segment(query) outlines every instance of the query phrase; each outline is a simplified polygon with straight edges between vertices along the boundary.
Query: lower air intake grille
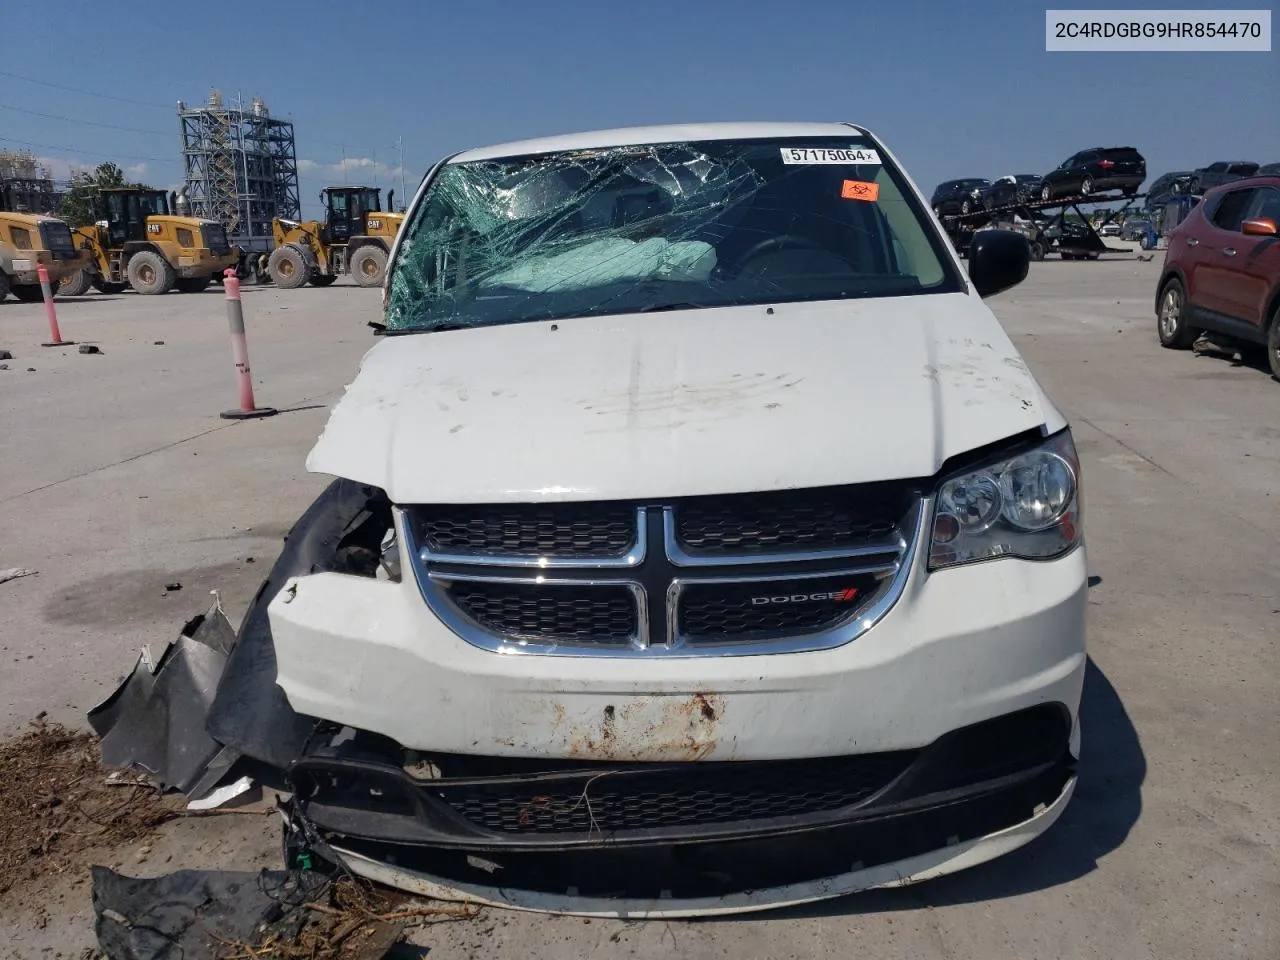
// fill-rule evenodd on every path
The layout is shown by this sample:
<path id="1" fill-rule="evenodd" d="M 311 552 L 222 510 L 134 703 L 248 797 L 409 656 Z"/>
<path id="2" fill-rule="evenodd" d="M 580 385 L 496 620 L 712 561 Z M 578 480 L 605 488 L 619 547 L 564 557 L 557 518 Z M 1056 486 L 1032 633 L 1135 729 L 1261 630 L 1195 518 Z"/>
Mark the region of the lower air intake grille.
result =
<path id="1" fill-rule="evenodd" d="M 440 790 L 441 798 L 476 826 L 503 833 L 571 833 L 596 834 L 616 831 L 749 821 L 835 810 L 864 801 L 904 771 L 916 755 L 913 750 L 848 757 L 766 762 L 683 764 L 678 768 L 587 779 L 567 790 L 563 782 L 544 787 L 509 783 L 477 784 Z"/>

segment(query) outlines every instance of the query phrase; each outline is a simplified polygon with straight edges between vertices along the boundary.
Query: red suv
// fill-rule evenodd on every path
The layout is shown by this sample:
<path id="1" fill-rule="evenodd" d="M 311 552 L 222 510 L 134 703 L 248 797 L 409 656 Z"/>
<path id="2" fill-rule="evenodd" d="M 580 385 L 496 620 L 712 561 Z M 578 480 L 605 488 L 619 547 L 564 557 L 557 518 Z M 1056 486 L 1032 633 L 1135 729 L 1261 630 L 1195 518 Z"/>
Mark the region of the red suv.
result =
<path id="1" fill-rule="evenodd" d="M 1171 234 L 1156 301 L 1159 340 L 1165 348 L 1186 349 L 1205 331 L 1222 334 L 1242 341 L 1265 344 L 1273 374 L 1280 379 L 1280 176 L 1267 176 L 1238 180 L 1210 191 Z"/>

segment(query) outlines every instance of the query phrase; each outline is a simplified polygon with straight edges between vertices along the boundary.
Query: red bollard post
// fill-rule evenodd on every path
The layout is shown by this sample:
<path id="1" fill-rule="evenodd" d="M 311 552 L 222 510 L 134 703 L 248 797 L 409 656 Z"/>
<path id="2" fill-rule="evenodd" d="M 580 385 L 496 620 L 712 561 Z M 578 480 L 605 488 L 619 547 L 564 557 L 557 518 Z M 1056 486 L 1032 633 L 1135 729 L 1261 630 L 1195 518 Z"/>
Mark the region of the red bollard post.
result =
<path id="1" fill-rule="evenodd" d="M 240 284 L 234 268 L 228 268 L 224 273 L 223 283 L 232 343 L 232 352 L 238 379 L 239 409 L 223 412 L 219 415 L 225 419 L 246 419 L 276 415 L 278 411 L 273 408 L 258 408 L 255 403 L 240 294 Z"/>
<path id="2" fill-rule="evenodd" d="M 74 341 L 63 340 L 59 328 L 49 274 L 45 264 L 37 264 L 37 274 L 40 284 L 49 324 L 50 332 L 50 340 L 41 345 L 47 347 L 53 347 L 74 345 Z"/>

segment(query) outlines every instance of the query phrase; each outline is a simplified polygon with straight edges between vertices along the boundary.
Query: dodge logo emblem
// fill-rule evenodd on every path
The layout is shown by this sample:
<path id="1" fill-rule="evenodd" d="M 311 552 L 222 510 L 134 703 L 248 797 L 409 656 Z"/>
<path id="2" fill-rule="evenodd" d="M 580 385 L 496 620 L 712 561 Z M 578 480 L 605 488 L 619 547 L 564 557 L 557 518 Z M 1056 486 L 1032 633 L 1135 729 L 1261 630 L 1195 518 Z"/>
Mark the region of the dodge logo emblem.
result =
<path id="1" fill-rule="evenodd" d="M 752 606 L 765 605 L 774 605 L 828 601 L 842 603 L 854 600 L 858 592 L 857 588 L 851 587 L 839 591 L 831 592 L 788 594 L 789 595 L 752 597 L 750 601 Z"/>

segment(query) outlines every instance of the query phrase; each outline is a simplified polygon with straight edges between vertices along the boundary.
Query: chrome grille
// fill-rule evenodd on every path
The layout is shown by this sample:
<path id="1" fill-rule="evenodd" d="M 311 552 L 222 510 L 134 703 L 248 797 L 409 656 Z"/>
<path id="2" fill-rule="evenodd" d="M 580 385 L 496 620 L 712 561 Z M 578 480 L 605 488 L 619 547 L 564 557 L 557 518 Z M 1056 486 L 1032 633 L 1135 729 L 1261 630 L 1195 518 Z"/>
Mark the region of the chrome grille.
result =
<path id="1" fill-rule="evenodd" d="M 402 526 L 417 581 L 430 608 L 469 643 L 491 650 L 563 655 L 664 656 L 782 652 L 828 648 L 846 643 L 870 627 L 895 602 L 905 584 L 925 513 L 923 492 L 909 484 L 876 484 L 867 486 L 699 498 L 660 503 L 589 502 L 585 503 L 409 506 L 402 510 Z"/>

